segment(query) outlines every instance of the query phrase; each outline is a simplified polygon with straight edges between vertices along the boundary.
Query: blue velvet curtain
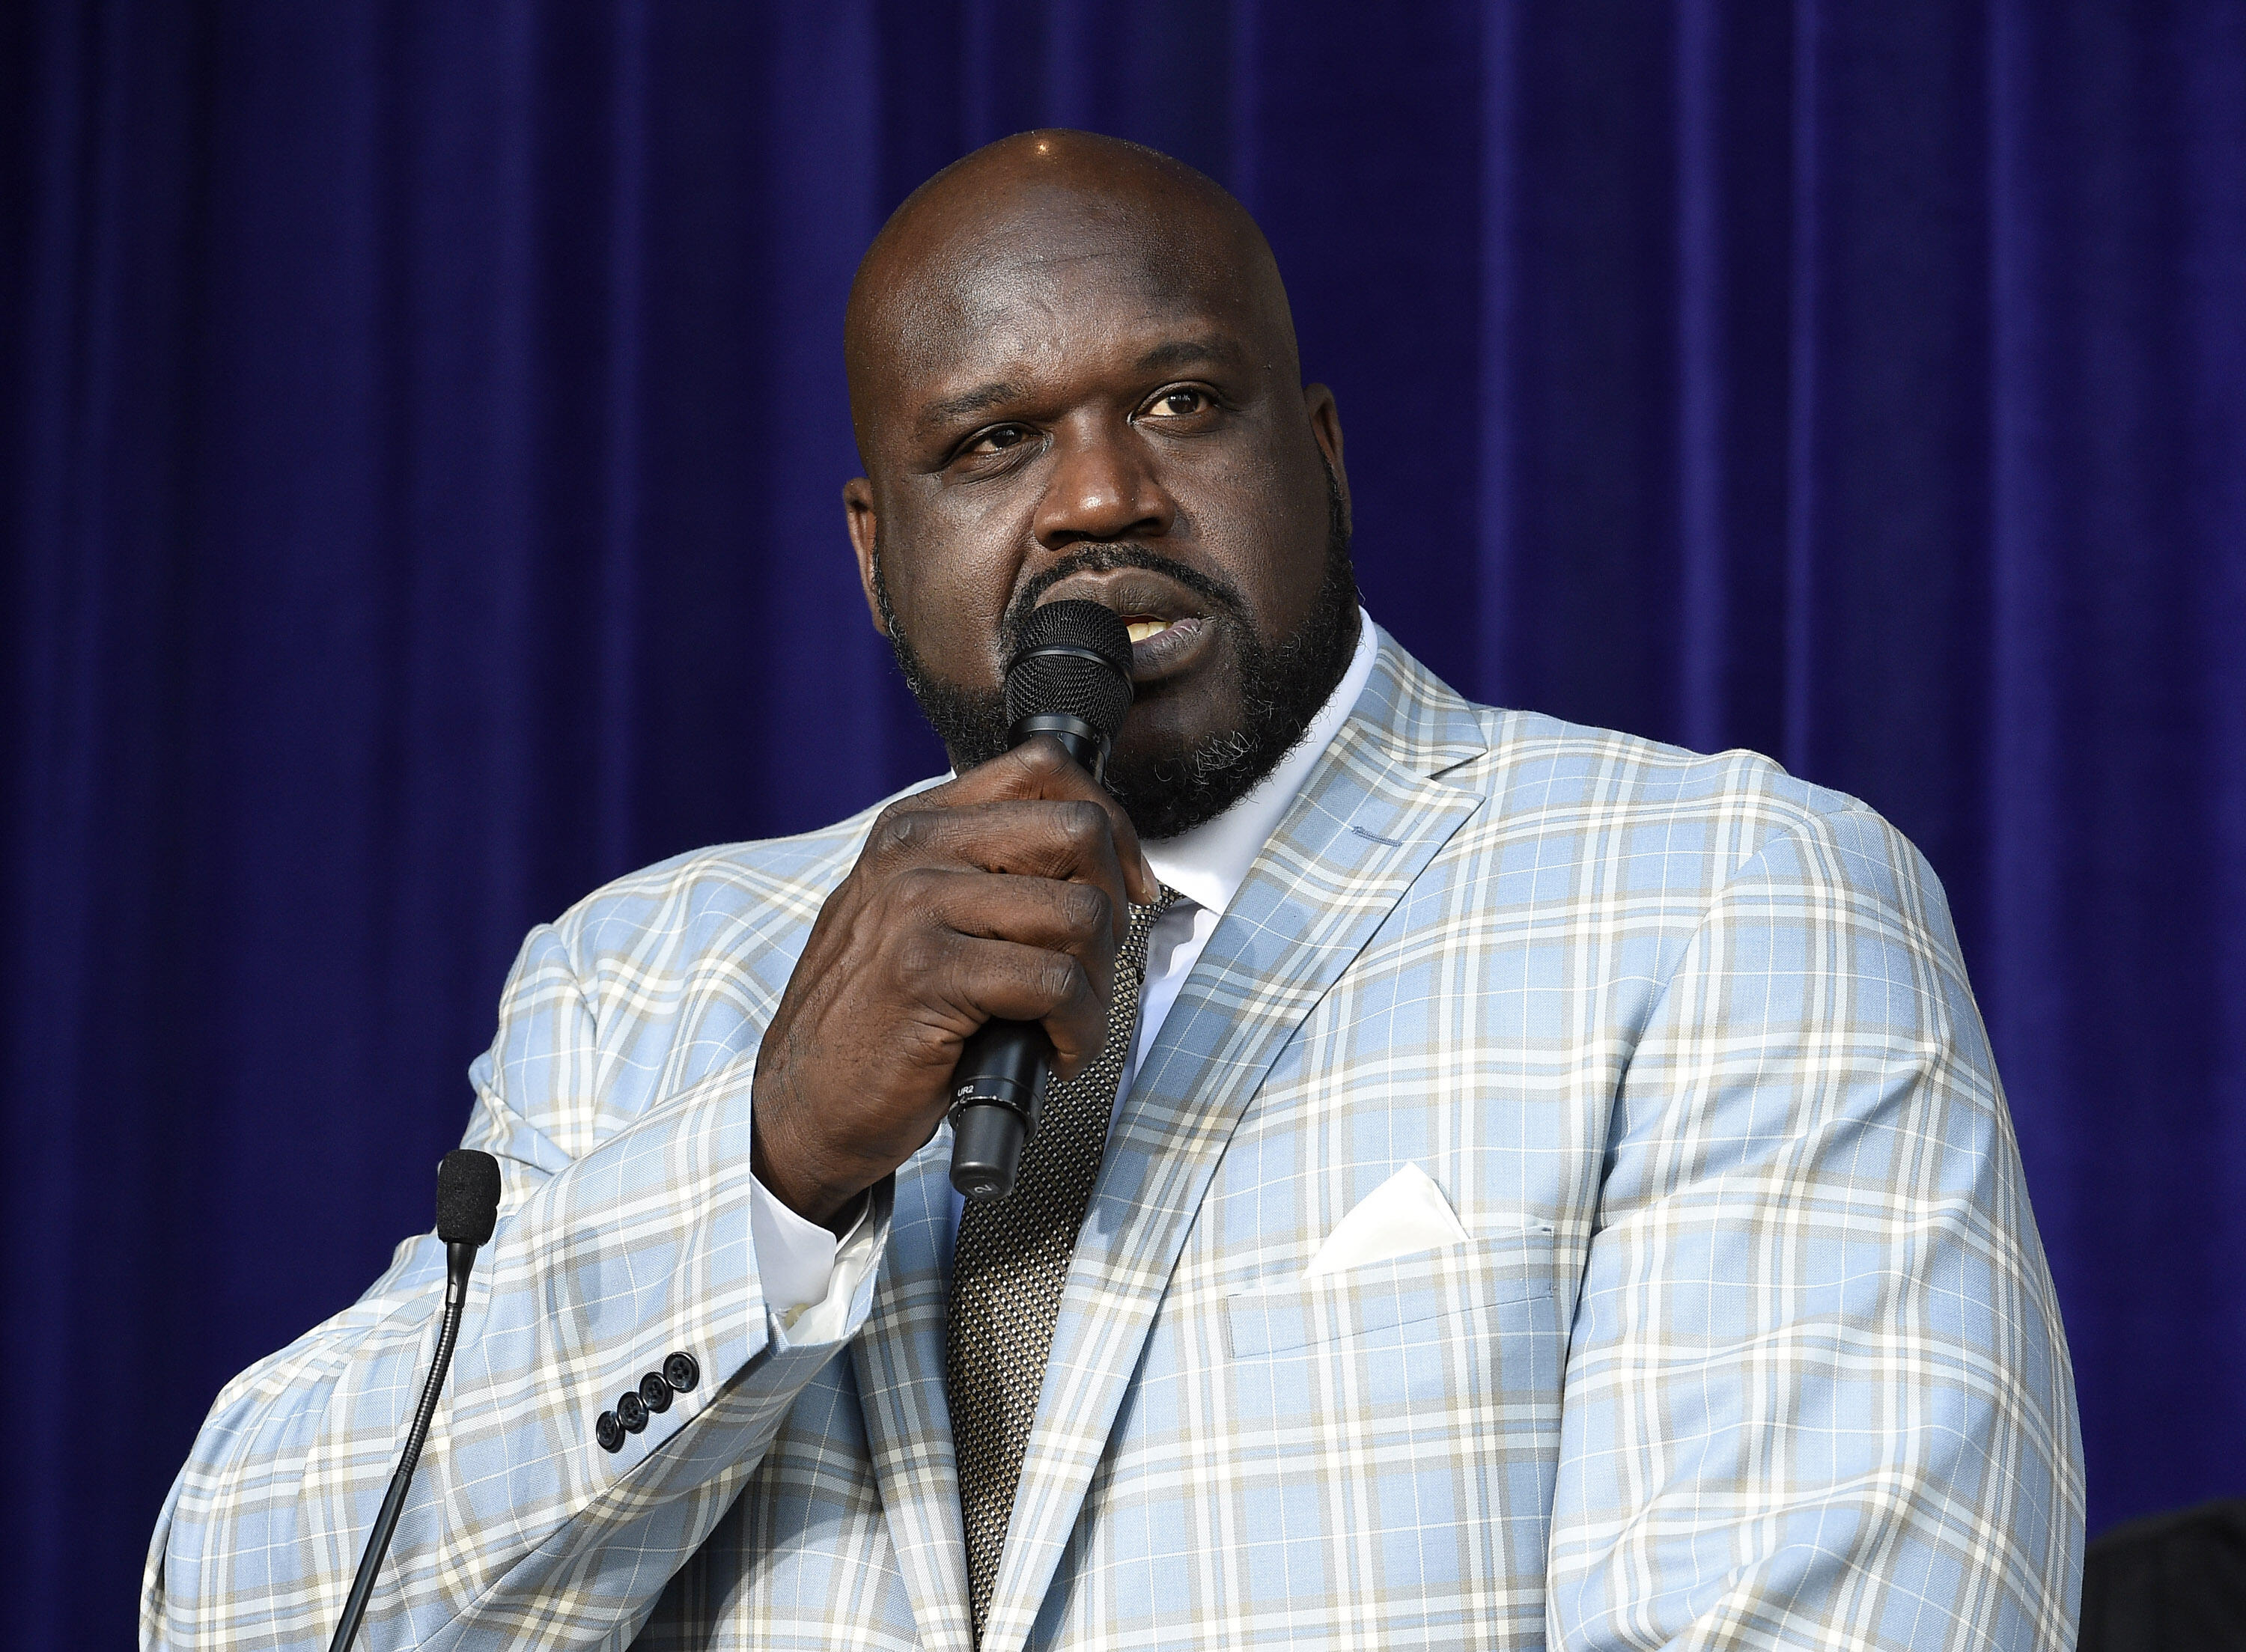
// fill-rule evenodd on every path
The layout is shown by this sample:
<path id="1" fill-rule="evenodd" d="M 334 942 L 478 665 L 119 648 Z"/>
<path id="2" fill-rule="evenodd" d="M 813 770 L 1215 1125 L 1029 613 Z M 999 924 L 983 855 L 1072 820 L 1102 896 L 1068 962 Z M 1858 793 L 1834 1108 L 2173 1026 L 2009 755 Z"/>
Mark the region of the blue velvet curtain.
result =
<path id="1" fill-rule="evenodd" d="M 1073 123 L 1152 141 L 1226 180 L 1264 222 L 1291 284 L 1308 370 L 1339 394 L 1371 610 L 1462 690 L 1707 749 L 1748 744 L 1888 812 L 1945 879 L 2004 1073 L 2080 1379 L 2094 1526 L 2246 1483 L 2246 9 L 2234 0 L 1358 4 L 1347 0 L 821 0 L 820 4 L 21 0 L 0 15 L 0 467 L 7 943 L 0 948 L 12 1527 L 0 1550 L 13 1645 L 116 1643 L 161 1494 L 221 1382 L 351 1297 L 430 1212 L 432 1162 L 458 1133 L 500 981 L 522 931 L 610 875 L 695 844 L 805 827 L 855 808 L 936 761 L 854 589 L 836 492 L 853 468 L 837 337 L 853 262 L 887 210 L 934 167 L 1010 129 Z"/>

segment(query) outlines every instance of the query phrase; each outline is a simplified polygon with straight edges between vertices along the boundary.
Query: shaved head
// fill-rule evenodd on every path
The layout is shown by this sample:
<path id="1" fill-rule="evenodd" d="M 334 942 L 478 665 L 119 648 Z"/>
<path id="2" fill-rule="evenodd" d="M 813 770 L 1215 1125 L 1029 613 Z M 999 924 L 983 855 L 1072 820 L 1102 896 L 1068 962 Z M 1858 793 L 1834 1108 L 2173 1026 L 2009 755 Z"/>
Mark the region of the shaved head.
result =
<path id="1" fill-rule="evenodd" d="M 1303 386 L 1287 295 L 1268 242 L 1243 207 L 1201 173 L 1143 146 L 1085 133 L 1038 130 L 993 143 L 936 173 L 899 206 L 863 257 L 850 294 L 844 342 L 854 429 L 866 473 L 844 490 L 867 602 L 961 772 L 1002 751 L 1008 734 L 1000 684 L 1010 637 L 1033 607 L 1065 597 L 1100 602 L 1125 618 L 1134 636 L 1134 704 L 1117 742 L 1109 781 L 1145 836 L 1165 837 L 1214 817 L 1269 771 L 1301 734 L 1345 668 L 1358 627 L 1338 414 L 1323 385 Z"/>
<path id="2" fill-rule="evenodd" d="M 1243 316 L 1251 318 L 1269 371 L 1299 385 L 1299 359 L 1290 309 L 1276 261 L 1258 225 L 1231 194 L 1196 169 L 1144 146 L 1099 134 L 1056 128 L 1016 134 L 975 151 L 930 177 L 900 205 L 872 242 L 854 280 L 846 318 L 845 349 L 854 425 L 867 464 L 867 404 L 881 373 L 934 368 L 937 341 L 1009 323 L 1014 306 L 1037 301 L 1038 277 L 1062 284 L 1079 263 L 1120 257 L 1141 268 L 1150 296 L 1177 299 L 1230 289 Z M 993 282 L 990 273 L 1018 263 L 1024 280 Z"/>

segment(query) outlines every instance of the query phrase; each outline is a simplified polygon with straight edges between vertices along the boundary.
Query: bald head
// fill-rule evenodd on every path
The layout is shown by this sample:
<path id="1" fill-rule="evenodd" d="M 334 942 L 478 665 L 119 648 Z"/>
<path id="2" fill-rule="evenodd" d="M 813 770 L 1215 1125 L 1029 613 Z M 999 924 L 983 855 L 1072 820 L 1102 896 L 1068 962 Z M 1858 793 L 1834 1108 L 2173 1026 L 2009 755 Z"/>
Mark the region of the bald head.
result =
<path id="1" fill-rule="evenodd" d="M 1024 309 L 1049 309 L 1052 293 L 1092 267 L 1127 278 L 1154 303 L 1205 303 L 1223 310 L 1263 357 L 1264 370 L 1299 385 L 1300 366 L 1288 299 L 1274 257 L 1258 226 L 1235 199 L 1201 172 L 1159 152 L 1110 136 L 1052 128 L 1004 138 L 956 161 L 921 185 L 893 214 L 862 259 L 851 288 L 844 344 L 854 424 L 867 463 L 870 419 L 895 382 L 943 371 L 949 347 L 1007 325 Z"/>

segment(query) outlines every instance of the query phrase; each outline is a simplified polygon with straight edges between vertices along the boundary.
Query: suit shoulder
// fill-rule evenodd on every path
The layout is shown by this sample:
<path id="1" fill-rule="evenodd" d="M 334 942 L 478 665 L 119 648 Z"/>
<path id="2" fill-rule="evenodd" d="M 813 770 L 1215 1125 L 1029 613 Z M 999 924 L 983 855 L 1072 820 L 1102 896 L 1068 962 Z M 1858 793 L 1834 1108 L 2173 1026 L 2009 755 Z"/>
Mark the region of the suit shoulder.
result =
<path id="1" fill-rule="evenodd" d="M 1719 875 L 1789 840 L 1837 846 L 1854 861 L 1873 861 L 1922 874 L 1924 864 L 1902 834 L 1859 798 L 1793 777 L 1773 758 L 1743 748 L 1704 754 L 1631 734 L 1568 722 L 1542 713 L 1475 705 L 1468 708 L 1483 728 L 1487 747 L 1479 757 L 1441 776 L 1445 783 L 1481 792 L 1492 799 L 1492 819 L 1519 827 L 1578 827 L 1687 836 L 1722 846 L 1711 870 Z"/>
<path id="2" fill-rule="evenodd" d="M 1740 749 L 1706 754 L 1533 712 L 1468 706 L 1485 731 L 1486 750 L 1439 777 L 1441 783 L 1483 793 L 1489 803 L 1452 847 L 1487 880 L 1496 903 L 1525 891 L 1597 890 L 1628 903 L 1660 893 L 1700 912 L 1746 887 L 1789 888 L 1786 900 L 1844 899 L 1889 913 L 1919 935 L 1931 953 L 1953 961 L 1957 942 L 1945 894 L 1931 866 L 1900 831 L 1858 798 L 1796 778 L 1767 756 Z"/>
<path id="3" fill-rule="evenodd" d="M 1739 747 L 1705 754 L 1630 733 L 1569 722 L 1539 712 L 1474 706 L 1488 736 L 1488 750 L 1466 773 L 1446 774 L 1445 780 L 1487 787 L 1490 795 L 1521 806 L 1544 797 L 1630 810 L 1757 812 L 1776 824 L 1807 827 L 1824 817 L 1848 811 L 1870 812 L 1867 805 L 1846 793 L 1798 778 L 1765 754 Z"/>
<path id="4" fill-rule="evenodd" d="M 1508 867 L 1527 856 L 1546 867 L 1622 857 L 1663 885 L 1696 886 L 1710 895 L 1755 857 L 1796 843 L 1822 862 L 1811 874 L 1930 886 L 1931 874 L 1906 840 L 1868 806 L 1850 795 L 1795 778 L 1766 756 L 1739 748 L 1707 755 L 1624 732 L 1573 723 L 1544 713 L 1475 704 L 1459 695 L 1384 634 L 1381 663 L 1358 707 L 1367 749 L 1389 762 L 1488 799 L 1453 850 L 1470 858 L 1491 852 Z"/>
<path id="5" fill-rule="evenodd" d="M 1383 633 L 1380 664 L 1359 704 L 1358 714 L 1372 746 L 1392 760 L 1492 800 L 1486 821 L 1607 828 L 1637 821 L 1732 821 L 1747 845 L 1787 831 L 1814 830 L 1827 817 L 1871 812 L 1852 796 L 1797 779 L 1768 757 L 1740 748 L 1705 754 L 1624 732 L 1574 723 L 1543 713 L 1477 704 L 1460 695 Z"/>

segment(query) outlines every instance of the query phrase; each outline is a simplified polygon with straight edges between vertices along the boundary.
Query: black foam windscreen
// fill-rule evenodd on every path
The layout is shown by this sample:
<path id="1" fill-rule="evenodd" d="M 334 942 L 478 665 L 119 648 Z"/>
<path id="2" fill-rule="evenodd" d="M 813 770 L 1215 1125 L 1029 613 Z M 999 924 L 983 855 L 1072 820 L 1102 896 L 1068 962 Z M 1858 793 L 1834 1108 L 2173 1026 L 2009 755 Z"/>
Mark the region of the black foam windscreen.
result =
<path id="1" fill-rule="evenodd" d="M 1016 721 L 1032 716 L 1062 713 L 1079 717 L 1111 739 L 1120 730 L 1132 702 L 1132 647 L 1126 623 L 1110 609 L 1088 601 L 1068 600 L 1051 603 L 1033 610 L 1022 627 L 1005 676 L 1005 697 L 1009 717 Z"/>
<path id="2" fill-rule="evenodd" d="M 493 1233 L 501 1192 L 500 1173 L 496 1159 L 478 1150 L 459 1149 L 447 1152 L 440 1162 L 438 1179 L 437 1232 L 441 1241 L 481 1245 L 488 1241 Z"/>

